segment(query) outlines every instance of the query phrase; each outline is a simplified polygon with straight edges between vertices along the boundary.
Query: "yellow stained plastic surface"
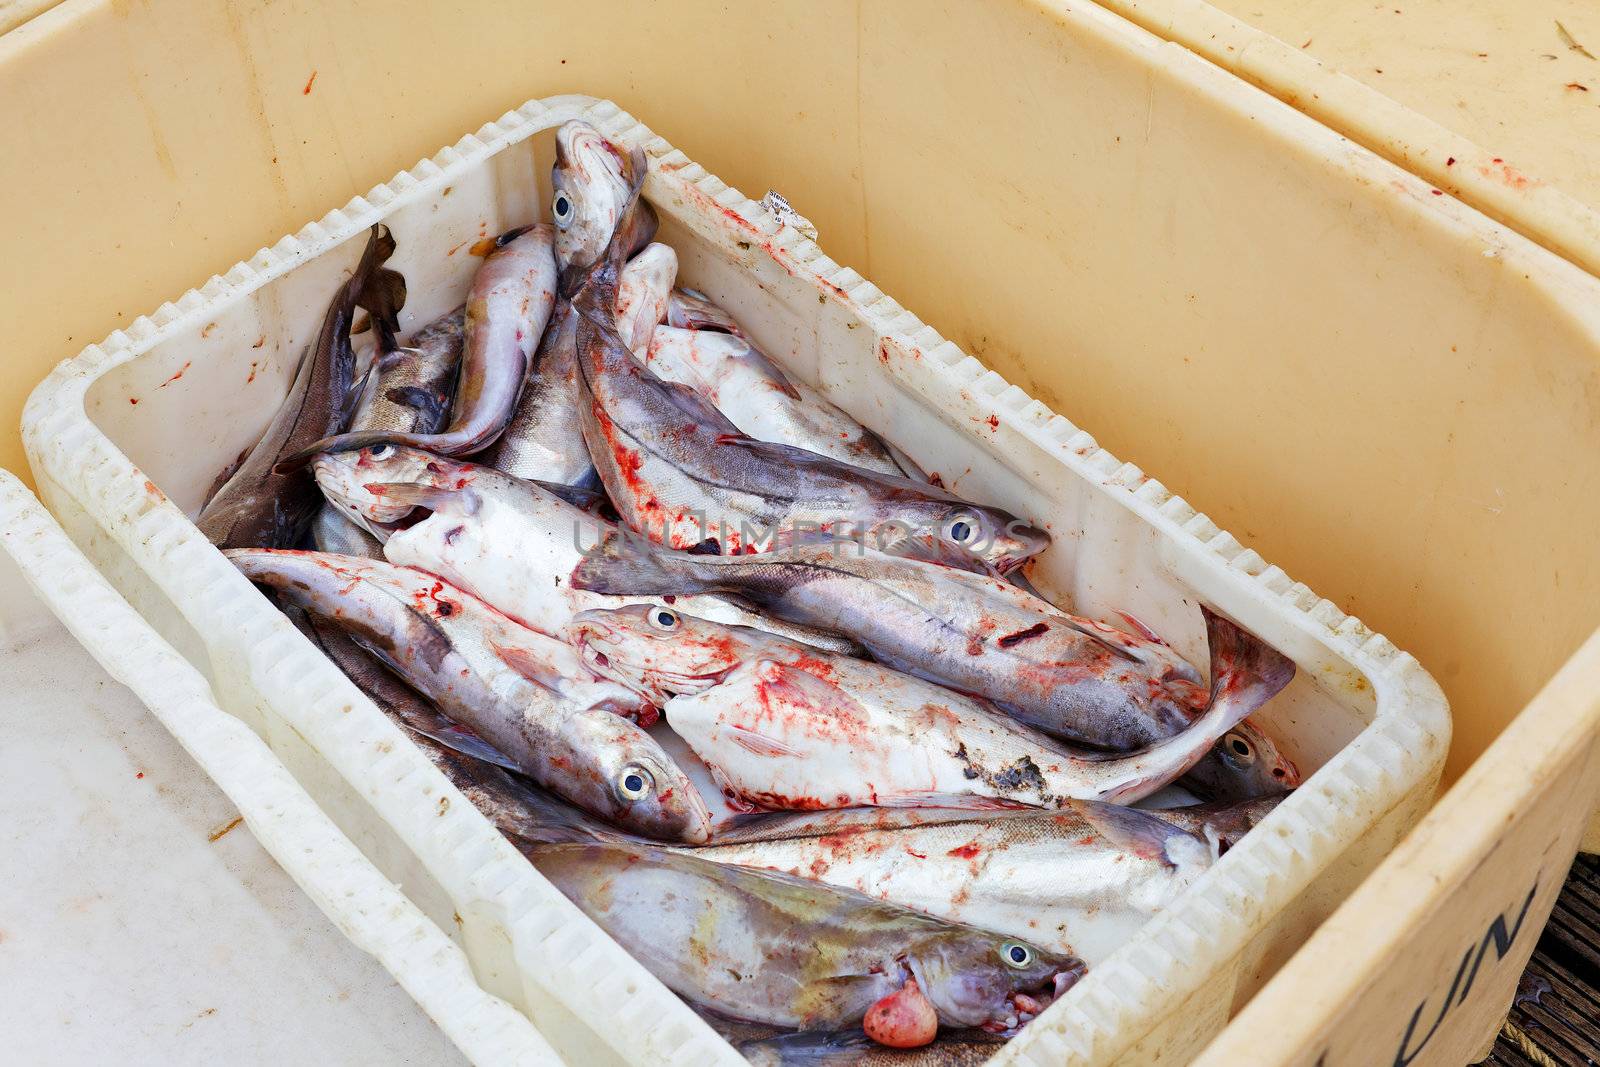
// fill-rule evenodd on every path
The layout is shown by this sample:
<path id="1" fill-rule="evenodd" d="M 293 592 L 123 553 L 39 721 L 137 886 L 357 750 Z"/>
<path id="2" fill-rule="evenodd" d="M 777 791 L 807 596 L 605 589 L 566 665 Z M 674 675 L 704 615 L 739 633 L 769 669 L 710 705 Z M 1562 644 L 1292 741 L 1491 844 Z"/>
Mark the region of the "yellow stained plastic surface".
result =
<path id="1" fill-rule="evenodd" d="M 68 0 L 0 39 L 1 187 L 14 208 L 0 237 L 0 306 L 11 329 L 0 416 L 13 425 L 24 394 L 51 363 L 403 166 L 478 117 L 536 94 L 581 88 L 619 98 L 672 140 L 746 189 L 777 186 L 818 225 L 829 253 L 878 280 L 943 332 L 1164 480 L 1318 590 L 1415 651 L 1445 686 L 1458 722 L 1449 776 L 1464 769 L 1600 620 L 1600 577 L 1586 563 L 1600 508 L 1594 465 L 1574 460 L 1600 453 L 1596 330 L 1542 278 L 1511 277 L 1488 259 L 1441 265 L 1448 236 L 1395 233 L 1393 218 L 1348 210 L 1336 185 L 1310 195 L 1292 150 L 1264 160 L 1255 129 L 1237 129 L 1237 170 L 1190 170 L 1183 155 L 1150 156 L 1151 193 L 1140 216 L 1107 213 L 1104 203 L 1054 201 L 1055 177 L 1110 152 L 1139 152 L 1151 125 L 1186 121 L 1179 99 L 1072 100 L 1068 65 L 1116 60 L 1073 54 L 1050 4 L 948 2 L 534 5 L 484 0 L 459 6 L 217 2 L 125 6 Z M 1080 108 L 1118 115 L 1116 139 L 1084 139 Z M 0 461 L 21 466 L 20 448 L 8 431 Z"/>
<path id="2" fill-rule="evenodd" d="M 1378 189 L 1317 165 L 1271 122 L 1210 123 L 1186 142 L 1197 116 L 1167 80 L 1151 76 L 1142 93 L 1092 100 L 1073 93 L 1075 64 L 1116 68 L 1126 56 L 1078 51 L 1058 20 L 1066 4 L 968 0 L 717 4 L 536 4 L 473 0 L 450 6 L 355 0 L 332 9 L 303 0 L 118 4 L 68 0 L 0 39 L 0 182 L 8 223 L 0 229 L 0 306 L 9 328 L 0 418 L 13 427 L 24 396 L 51 363 L 397 170 L 476 120 L 535 95 L 575 90 L 611 96 L 730 181 L 753 192 L 775 185 L 820 227 L 822 246 L 881 285 L 949 337 L 1158 477 L 1262 553 L 1415 653 L 1445 687 L 1457 719 L 1450 775 L 1464 771 L 1600 622 L 1600 576 L 1591 562 L 1599 499 L 1600 289 L 1572 266 L 1487 233 L 1451 192 L 1517 224 L 1519 202 L 1475 179 L 1441 193 L 1402 179 Z M 1530 196 L 1525 226 L 1576 263 L 1595 247 L 1592 218 L 1565 227 L 1556 196 Z M 1442 885 L 1465 871 L 1438 862 L 1464 850 L 1437 834 L 1412 860 L 1419 884 Z M 1452 808 L 1457 834 L 1487 850 L 1511 808 Z M 1131 187 L 1096 181 L 1098 160 L 1135 152 L 1150 180 Z M 1593 732 L 1579 727 L 1522 739 L 1573 761 L 1586 755 Z M 1580 680 L 1553 697 L 1585 723 L 1595 710 L 1575 700 L 1596 672 L 1579 661 Z M 1444 908 L 1428 903 L 1432 936 L 1479 919 Z M 1546 798 L 1580 766 L 1550 763 L 1535 784 Z M 1543 160 L 1521 146 L 1503 148 L 1530 175 Z M 1171 2 L 1188 21 L 1191 30 L 1219 12 Z M 11 430 L 0 439 L 0 466 L 22 462 Z M 1357 986 L 1317 991 L 1330 1014 Z M 1597 55 L 1588 21 L 1561 18 Z M 1582 808 L 1591 798 L 1577 785 L 1555 808 Z M 1343 117 L 1359 119 L 1361 97 L 1347 98 Z M 1148 4 L 1107 1 L 1137 18 Z M 1547 192 L 1583 193 L 1564 177 Z M 1269 5 L 1239 0 L 1244 19 Z"/>
<path id="3" fill-rule="evenodd" d="M 1498 155 L 1535 181 L 1547 183 L 1591 206 L 1600 206 L 1600 57 L 1600 30 L 1600 7 L 1583 0 L 1274 0 L 1217 0 L 1216 7 L 1298 48 Z M 1572 41 L 1563 41 L 1558 21 Z"/>

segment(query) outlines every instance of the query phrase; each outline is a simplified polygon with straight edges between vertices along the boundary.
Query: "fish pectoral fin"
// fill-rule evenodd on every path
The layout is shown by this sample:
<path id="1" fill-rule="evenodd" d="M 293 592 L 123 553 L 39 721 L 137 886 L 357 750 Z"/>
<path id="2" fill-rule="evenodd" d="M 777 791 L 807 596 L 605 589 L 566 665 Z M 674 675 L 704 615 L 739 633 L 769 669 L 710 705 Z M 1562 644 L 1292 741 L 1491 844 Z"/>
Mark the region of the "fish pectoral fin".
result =
<path id="1" fill-rule="evenodd" d="M 1115 655 L 1134 663 L 1143 664 L 1144 660 L 1129 649 L 1121 645 L 1089 626 L 1071 619 L 1057 618 L 1054 621 L 1090 639 Z"/>
<path id="2" fill-rule="evenodd" d="M 481 505 L 481 497 L 471 488 L 448 489 L 408 482 L 373 482 L 362 486 L 369 492 L 385 501 L 424 508 L 431 511 L 472 515 L 477 513 Z"/>
<path id="3" fill-rule="evenodd" d="M 768 701 L 792 705 L 827 714 L 839 718 L 866 720 L 868 716 L 856 698 L 836 684 L 797 666 L 776 661 L 766 660 L 756 663 L 756 672 Z"/>
<path id="4" fill-rule="evenodd" d="M 517 646 L 490 640 L 489 645 L 492 652 L 514 672 L 531 682 L 544 688 L 552 690 L 562 682 L 560 672 L 553 670 L 550 663 Z"/>
<path id="5" fill-rule="evenodd" d="M 1143 859 L 1155 860 L 1170 868 L 1177 868 L 1169 853 L 1169 843 L 1188 838 L 1203 846 L 1201 839 L 1187 831 L 1136 809 L 1091 801 L 1076 805 L 1083 819 L 1110 843 Z"/>
<path id="6" fill-rule="evenodd" d="M 796 757 L 802 755 L 798 750 L 776 739 L 745 727 L 729 723 L 729 740 L 739 747 L 754 755 L 768 757 Z"/>

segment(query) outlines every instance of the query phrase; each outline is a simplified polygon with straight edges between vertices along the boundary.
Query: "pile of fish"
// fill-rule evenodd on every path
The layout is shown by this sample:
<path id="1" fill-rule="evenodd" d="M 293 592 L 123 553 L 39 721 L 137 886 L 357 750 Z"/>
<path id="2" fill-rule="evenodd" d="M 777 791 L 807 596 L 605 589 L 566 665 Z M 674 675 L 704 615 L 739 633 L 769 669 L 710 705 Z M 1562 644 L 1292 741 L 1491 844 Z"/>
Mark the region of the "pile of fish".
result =
<path id="1" fill-rule="evenodd" d="M 677 279 L 677 254 L 654 238 L 657 216 L 641 196 L 647 162 L 579 122 L 558 130 L 550 218 L 504 234 L 476 272 L 462 306 L 400 339 L 405 280 L 388 266 L 396 238 L 376 225 L 353 275 L 338 289 L 266 436 L 217 480 L 198 525 L 348 674 L 575 904 L 758 1062 L 847 1062 L 929 1044 L 953 1057 L 982 1055 L 1030 1021 L 1197 879 L 1300 779 L 1251 716 L 1292 679 L 1291 661 L 1203 606 L 1210 658 L 1204 673 L 1129 615 L 1114 626 L 1045 601 L 1023 575 L 1051 538 L 1022 517 L 932 485 L 909 457 L 769 360 L 744 324 Z M 1133 808 L 1158 793 L 1189 806 Z M 358 308 L 372 328 L 356 352 Z"/>

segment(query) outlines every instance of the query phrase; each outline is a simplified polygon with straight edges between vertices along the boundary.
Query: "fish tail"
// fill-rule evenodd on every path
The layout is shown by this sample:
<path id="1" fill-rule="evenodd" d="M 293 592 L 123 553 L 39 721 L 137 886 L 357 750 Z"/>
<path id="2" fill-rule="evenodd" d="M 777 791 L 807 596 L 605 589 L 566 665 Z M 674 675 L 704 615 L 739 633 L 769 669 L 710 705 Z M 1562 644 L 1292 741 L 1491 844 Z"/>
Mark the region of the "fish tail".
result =
<path id="1" fill-rule="evenodd" d="M 374 224 L 368 242 L 353 277 L 356 281 L 354 303 L 368 312 L 380 337 L 380 351 L 387 352 L 395 347 L 395 334 L 398 330 L 398 314 L 408 296 L 404 275 L 383 266 L 396 250 L 396 242 L 386 225 Z"/>
<path id="2" fill-rule="evenodd" d="M 1083 764 L 1099 764 L 1096 799 L 1130 804 L 1184 774 L 1201 760 L 1217 740 L 1283 689 L 1295 675 L 1295 665 L 1291 660 L 1222 616 L 1201 605 L 1211 658 L 1210 697 L 1202 713 L 1186 729 L 1137 752 L 1116 756 L 1078 757 Z"/>
<path id="3" fill-rule="evenodd" d="M 1231 729 L 1287 686 L 1294 676 L 1296 668 L 1292 660 L 1206 606 L 1200 605 L 1206 627 L 1211 667 L 1210 695 L 1204 716 L 1211 716 L 1224 709 L 1217 719 L 1226 721 L 1217 734 Z"/>
<path id="4" fill-rule="evenodd" d="M 436 390 L 414 385 L 389 388 L 384 395 L 390 402 L 411 408 L 418 413 L 423 424 L 430 427 L 438 427 L 447 422 L 451 398 Z"/>
<path id="5" fill-rule="evenodd" d="M 677 564 L 676 554 L 662 551 L 643 539 L 620 531 L 609 535 L 587 552 L 574 571 L 570 580 L 573 588 L 615 595 L 691 595 L 706 591 L 707 585 L 688 568 Z"/>

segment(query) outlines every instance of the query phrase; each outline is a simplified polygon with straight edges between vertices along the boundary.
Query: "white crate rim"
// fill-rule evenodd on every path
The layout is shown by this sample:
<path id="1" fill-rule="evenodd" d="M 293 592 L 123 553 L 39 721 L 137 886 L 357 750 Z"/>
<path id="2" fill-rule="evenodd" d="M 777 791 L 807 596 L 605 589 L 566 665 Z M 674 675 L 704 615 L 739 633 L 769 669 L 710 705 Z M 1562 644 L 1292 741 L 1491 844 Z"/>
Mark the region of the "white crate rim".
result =
<path id="1" fill-rule="evenodd" d="M 678 183 L 733 211 L 770 238 L 771 253 L 817 280 L 819 291 L 852 307 L 884 341 L 922 350 L 927 372 L 959 386 L 977 382 L 1002 423 L 1028 437 L 1101 492 L 1227 575 L 1224 579 L 1357 667 L 1373 683 L 1375 719 L 1179 901 L 1149 923 L 1136 941 L 1101 964 L 1070 993 L 1010 1042 L 993 1062 L 1100 1062 L 1144 1033 L 1140 1021 L 1160 1018 L 1160 1000 L 1181 999 L 1197 989 L 1209 968 L 1196 966 L 1186 926 L 1208 930 L 1214 959 L 1228 960 L 1319 872 L 1293 852 L 1274 865 L 1249 863 L 1274 837 L 1286 843 L 1328 836 L 1327 805 L 1357 797 L 1381 811 L 1441 758 L 1449 720 L 1441 690 L 1413 657 L 1260 557 L 1136 466 L 1119 461 L 1089 435 L 959 349 L 852 270 L 835 263 L 811 240 L 698 166 L 611 101 L 570 95 L 531 100 L 305 227 L 60 364 L 29 397 L 22 426 L 31 460 L 80 500 L 94 500 L 120 520 L 111 533 L 159 581 L 160 544 L 194 555 L 193 566 L 209 568 L 207 593 L 228 599 L 228 615 L 299 635 L 250 587 L 173 504 L 145 488 L 144 476 L 86 415 L 84 396 L 97 378 L 326 250 L 501 150 L 571 118 L 587 120 L 616 141 L 642 146 L 653 161 L 652 180 Z M 673 1063 L 744 1062 L 672 994 L 666 1002 L 647 994 L 664 988 L 647 975 L 646 988 L 589 1015 L 597 1032 L 625 1055 L 666 1055 Z M 281 653 L 306 685 L 328 670 L 339 678 L 323 699 L 356 704 L 370 716 L 341 715 L 353 734 L 359 726 L 392 742 L 387 754 L 429 781 L 428 815 L 438 795 L 460 796 L 412 746 L 391 746 L 399 732 L 310 645 L 290 638 Z M 533 898 L 557 892 L 513 852 L 514 860 L 535 883 L 502 870 L 501 881 L 521 888 L 500 900 L 517 922 L 532 921 Z M 623 1014 L 660 1038 L 671 1032 L 681 1040 L 644 1045 L 604 1023 Z M 1231 904 L 1249 901 L 1251 920 Z M 572 1010 L 575 999 L 550 990 Z M 182 607 L 184 593 L 167 590 Z"/>

